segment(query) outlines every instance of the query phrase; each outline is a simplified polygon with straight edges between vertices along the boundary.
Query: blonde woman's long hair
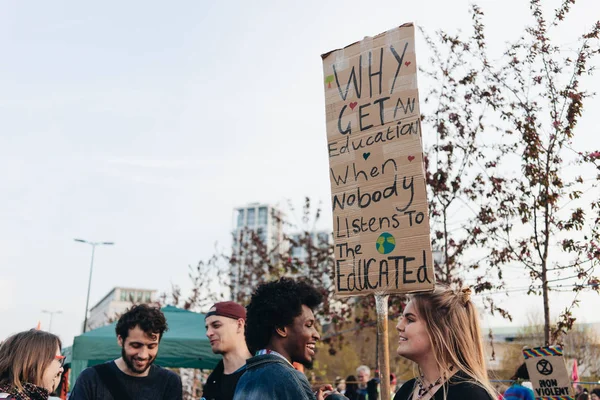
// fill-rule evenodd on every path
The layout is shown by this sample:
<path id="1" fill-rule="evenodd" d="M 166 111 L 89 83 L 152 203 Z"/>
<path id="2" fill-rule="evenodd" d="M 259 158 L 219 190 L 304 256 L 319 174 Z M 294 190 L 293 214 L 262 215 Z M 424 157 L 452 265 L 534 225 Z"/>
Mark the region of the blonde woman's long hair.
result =
<path id="1" fill-rule="evenodd" d="M 432 293 L 422 293 L 410 295 L 409 299 L 414 305 L 419 315 L 425 321 L 435 360 L 442 375 L 448 376 L 452 373 L 450 369 L 451 365 L 468 376 L 468 381 L 483 388 L 495 399 L 497 395 L 489 380 L 485 363 L 485 358 L 478 313 L 470 298 L 471 291 L 467 288 L 454 290 L 444 286 L 437 286 Z M 447 383 L 444 383 L 444 398 L 446 397 Z"/>

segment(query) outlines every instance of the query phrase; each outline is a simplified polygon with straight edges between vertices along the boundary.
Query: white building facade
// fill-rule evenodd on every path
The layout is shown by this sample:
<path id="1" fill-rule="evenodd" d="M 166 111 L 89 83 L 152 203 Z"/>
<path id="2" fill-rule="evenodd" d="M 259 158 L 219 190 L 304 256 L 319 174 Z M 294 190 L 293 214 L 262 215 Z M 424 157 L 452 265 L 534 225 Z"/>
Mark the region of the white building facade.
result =
<path id="1" fill-rule="evenodd" d="M 321 248 L 325 249 L 333 244 L 333 236 L 332 232 L 323 230 L 321 231 L 313 231 L 308 234 L 313 246 L 317 248 Z M 292 244 L 289 245 L 290 252 L 290 256 L 303 262 L 305 261 L 308 255 L 305 246 L 295 246 Z M 298 243 L 306 238 L 306 232 L 300 232 L 289 235 L 290 239 L 297 243 Z"/>
<path id="2" fill-rule="evenodd" d="M 283 254 L 286 250 L 283 246 L 283 212 L 279 209 L 271 205 L 264 203 L 251 203 L 242 207 L 238 207 L 234 209 L 233 233 L 233 241 L 232 252 L 240 260 L 246 257 L 243 250 L 244 245 L 250 242 L 251 238 L 249 231 L 256 233 L 264 245 L 268 254 Z M 239 278 L 241 263 L 238 267 L 233 265 L 230 272 L 231 280 L 232 299 L 236 299 L 239 288 Z"/>
<path id="3" fill-rule="evenodd" d="M 134 288 L 115 287 L 96 304 L 90 310 L 87 322 L 87 331 L 109 324 L 113 320 L 120 315 L 128 310 L 134 304 L 143 304 L 152 303 L 157 301 L 157 291 L 153 290 Z"/>
<path id="4" fill-rule="evenodd" d="M 283 221 L 282 223 L 283 213 L 277 208 L 268 204 L 252 203 L 242 207 L 235 208 L 235 217 L 233 233 L 235 238 L 237 239 L 234 243 L 234 252 L 239 250 L 240 237 L 244 231 L 249 230 L 255 231 L 267 248 L 267 251 L 271 251 L 281 244 L 283 240 Z"/>

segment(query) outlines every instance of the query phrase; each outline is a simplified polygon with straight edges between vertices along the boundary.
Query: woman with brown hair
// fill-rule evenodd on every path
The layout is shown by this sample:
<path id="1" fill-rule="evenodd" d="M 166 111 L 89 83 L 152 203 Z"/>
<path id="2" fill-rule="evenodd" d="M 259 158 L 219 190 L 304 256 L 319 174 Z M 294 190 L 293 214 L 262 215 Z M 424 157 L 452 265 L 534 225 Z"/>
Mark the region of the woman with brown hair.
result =
<path id="1" fill-rule="evenodd" d="M 396 327 L 399 334 L 398 354 L 418 364 L 420 376 L 405 383 L 398 391 L 393 400 L 493 400 L 497 395 L 488 380 L 478 315 L 475 307 L 470 298 L 471 289 L 455 290 L 438 286 L 432 293 L 412 294 Z"/>
<path id="2" fill-rule="evenodd" d="M 63 371 L 64 358 L 61 354 L 61 341 L 57 336 L 47 332 L 35 330 L 30 330 L 13 335 L 0 344 L 0 399 L 29 400 L 46 400 L 59 384 L 61 375 Z"/>

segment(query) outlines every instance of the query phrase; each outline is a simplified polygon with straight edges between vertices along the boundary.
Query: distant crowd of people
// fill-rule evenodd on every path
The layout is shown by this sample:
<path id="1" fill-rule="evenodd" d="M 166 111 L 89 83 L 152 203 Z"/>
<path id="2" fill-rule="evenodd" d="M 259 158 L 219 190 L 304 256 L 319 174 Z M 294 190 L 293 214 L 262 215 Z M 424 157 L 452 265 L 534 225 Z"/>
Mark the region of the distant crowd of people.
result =
<path id="1" fill-rule="evenodd" d="M 228 301 L 214 304 L 205 316 L 205 329 L 213 352 L 223 356 L 204 384 L 202 400 L 323 400 L 374 400 L 379 398 L 379 380 L 377 374 L 372 378 L 370 368 L 364 365 L 357 367 L 355 376 L 336 379 L 335 385 L 325 384 L 313 386 L 296 365 L 310 366 L 314 360 L 316 345 L 320 339 L 314 311 L 322 303 L 322 295 L 308 283 L 285 278 L 261 285 L 255 290 L 247 307 Z M 499 398 L 487 375 L 478 314 L 470 298 L 470 289 L 454 290 L 444 287 L 437 287 L 432 293 L 412 294 L 396 327 L 398 334 L 397 354 L 417 363 L 419 375 L 397 388 L 396 376 L 390 376 L 393 400 L 495 400 Z M 182 400 L 182 381 L 177 374 L 154 363 L 158 353 L 162 336 L 168 328 L 166 319 L 160 309 L 145 305 L 137 305 L 121 316 L 116 325 L 116 338 L 121 349 L 121 356 L 114 360 L 87 368 L 78 377 L 70 394 L 70 400 Z M 65 358 L 61 353 L 61 341 L 53 334 L 37 330 L 31 330 L 13 335 L 0 344 L 0 399 L 31 400 L 47 400 L 60 382 Z M 521 385 L 512 385 L 504 395 L 504 400 L 533 399 Z M 600 400 L 598 392 L 592 391 L 590 399 Z M 515 383 L 522 379 L 515 375 Z"/>
<path id="2" fill-rule="evenodd" d="M 575 400 L 600 400 L 600 388 L 595 388 L 590 391 L 586 388 L 580 385 L 575 385 L 575 389 L 576 395 Z"/>

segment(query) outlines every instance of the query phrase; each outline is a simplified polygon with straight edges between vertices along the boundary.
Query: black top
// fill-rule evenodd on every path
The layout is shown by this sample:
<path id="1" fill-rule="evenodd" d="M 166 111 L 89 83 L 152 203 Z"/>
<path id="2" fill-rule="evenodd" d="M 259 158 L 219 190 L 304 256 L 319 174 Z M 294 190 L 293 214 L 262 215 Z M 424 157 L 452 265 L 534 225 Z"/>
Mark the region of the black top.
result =
<path id="1" fill-rule="evenodd" d="M 356 394 L 345 395 L 351 400 L 376 400 L 379 398 L 378 394 L 379 378 L 373 378 L 367 382 L 367 386 L 364 388 L 360 388 L 356 389 Z"/>
<path id="2" fill-rule="evenodd" d="M 447 395 L 446 400 L 493 400 L 493 399 L 484 388 L 473 383 L 466 381 L 467 377 L 465 374 L 458 373 L 449 380 L 447 387 Z M 412 395 L 416 385 L 416 379 L 412 379 L 403 384 L 396 394 L 393 400 L 412 400 Z M 442 385 L 436 392 L 432 399 L 435 400 L 444 400 L 444 388 Z"/>
<path id="3" fill-rule="evenodd" d="M 210 375 L 203 389 L 203 398 L 207 400 L 231 400 L 233 399 L 236 387 L 239 380 L 246 370 L 246 366 L 245 365 L 231 374 L 225 374 L 223 361 L 221 360 Z"/>
<path id="4" fill-rule="evenodd" d="M 173 372 L 153 364 L 150 368 L 149 374 L 144 377 L 136 377 L 128 375 L 121 371 L 117 366 L 114 361 L 110 361 L 109 364 L 113 373 L 122 384 L 131 398 L 135 400 L 139 399 L 148 400 L 182 400 L 182 386 L 180 377 Z M 70 400 L 118 400 L 113 398 L 94 368 L 87 368 L 78 377 L 70 396 Z"/>

